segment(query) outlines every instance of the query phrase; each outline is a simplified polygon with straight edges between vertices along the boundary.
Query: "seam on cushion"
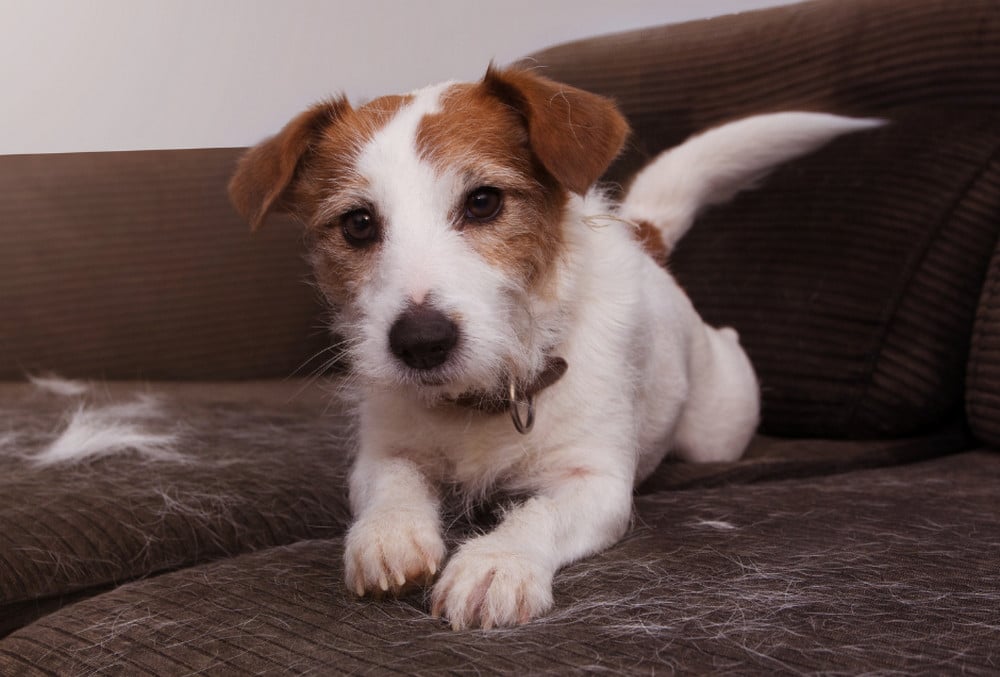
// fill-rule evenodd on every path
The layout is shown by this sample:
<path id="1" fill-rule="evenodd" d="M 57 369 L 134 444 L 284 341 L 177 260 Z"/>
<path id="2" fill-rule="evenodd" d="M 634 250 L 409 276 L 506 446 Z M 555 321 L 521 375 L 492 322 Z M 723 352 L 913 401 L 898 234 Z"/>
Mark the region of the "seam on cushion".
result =
<path id="1" fill-rule="evenodd" d="M 60 626 L 43 626 L 46 630 L 65 637 L 68 643 L 74 641 L 84 645 L 66 649 L 61 646 L 57 650 L 70 661 L 75 661 L 74 655 L 79 655 L 79 652 L 87 648 L 82 637 L 78 634 Z M 149 677 L 155 677 L 158 673 L 137 662 L 131 655 L 122 652 L 114 656 L 116 667 L 122 662 L 131 664 L 138 672 L 132 672 L 127 674 L 142 674 Z M 194 674 L 194 668 L 187 665 L 183 662 L 172 652 L 168 654 L 156 652 L 171 663 L 183 666 L 189 670 L 188 674 Z M 23 641 L 28 641 L 46 648 L 49 646 L 36 637 L 19 638 Z M 147 649 L 153 649 L 148 644 L 137 639 L 133 639 L 133 643 Z M 90 668 L 92 664 L 85 667 Z"/>
<path id="2" fill-rule="evenodd" d="M 0 551 L 0 565 L 5 567 L 4 571 L 15 579 L 13 582 L 12 591 L 17 589 L 18 585 L 23 589 L 28 589 L 30 586 L 29 579 L 25 571 L 15 567 L 13 562 L 6 552 Z M 3 599 L 0 602 L 0 612 L 6 605 L 25 600 Z M 16 548 L 14 539 L 4 535 L 8 542 Z M 0 592 L 4 592 L 1 587 Z"/>
<path id="3" fill-rule="evenodd" d="M 845 418 L 844 426 L 848 428 L 857 423 L 858 413 L 869 397 L 882 356 L 887 337 L 890 333 L 908 291 L 912 288 L 914 277 L 922 269 L 934 242 L 938 240 L 938 236 L 953 220 L 956 212 L 970 193 L 979 183 L 1000 157 L 1000 143 L 994 142 L 993 149 L 988 157 L 957 194 L 945 211 L 944 215 L 937 225 L 929 231 L 918 255 L 905 273 L 905 282 L 900 287 L 901 291 L 890 305 L 890 309 L 874 344 L 873 355 L 868 365 L 869 377 Z M 994 242 L 998 239 L 995 233 Z"/>
<path id="4" fill-rule="evenodd" d="M 983 363 L 982 356 L 982 350 L 977 350 L 981 343 L 986 332 L 985 326 L 988 322 L 987 318 L 991 302 L 997 296 L 996 291 L 1000 286 L 1000 234 L 994 240 L 994 252 L 987 268 L 987 280 L 985 284 L 977 306 L 977 316 L 974 320 L 972 334 L 969 347 L 970 353 L 964 397 L 968 421 L 974 432 L 976 426 L 972 425 L 973 415 L 979 416 L 980 410 L 970 392 L 970 384 L 974 387 L 981 382 L 980 376 Z M 979 318 L 979 309 L 985 309 L 983 318 Z"/>

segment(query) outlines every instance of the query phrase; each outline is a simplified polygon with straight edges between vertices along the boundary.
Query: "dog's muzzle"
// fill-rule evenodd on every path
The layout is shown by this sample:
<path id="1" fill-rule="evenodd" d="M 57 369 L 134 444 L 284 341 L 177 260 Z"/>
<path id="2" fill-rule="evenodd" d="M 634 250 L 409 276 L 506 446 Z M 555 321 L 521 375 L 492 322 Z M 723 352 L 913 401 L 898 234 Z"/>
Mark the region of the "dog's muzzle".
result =
<path id="1" fill-rule="evenodd" d="M 411 368 L 422 371 L 431 370 L 444 364 L 458 341 L 459 327 L 446 315 L 429 304 L 409 305 L 396 319 L 389 330 L 389 345 L 392 352 L 398 359 Z M 567 361 L 558 357 L 549 357 L 543 370 L 532 382 L 524 384 L 512 379 L 503 390 L 491 392 L 473 391 L 450 400 L 453 404 L 474 409 L 489 414 L 508 412 L 517 431 L 525 435 L 532 430 L 535 418 L 534 398 L 537 393 L 553 384 L 561 378 L 567 369 Z"/>

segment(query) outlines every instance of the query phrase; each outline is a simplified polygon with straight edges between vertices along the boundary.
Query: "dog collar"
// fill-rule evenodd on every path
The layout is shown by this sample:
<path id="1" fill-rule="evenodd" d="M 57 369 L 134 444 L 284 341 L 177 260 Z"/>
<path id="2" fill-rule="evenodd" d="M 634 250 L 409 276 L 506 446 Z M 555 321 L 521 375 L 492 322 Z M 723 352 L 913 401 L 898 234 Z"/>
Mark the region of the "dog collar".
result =
<path id="1" fill-rule="evenodd" d="M 520 434 L 526 434 L 531 431 L 534 423 L 534 396 L 546 388 L 556 383 L 564 375 L 568 368 L 566 360 L 560 357 L 548 357 L 544 368 L 532 382 L 526 385 L 520 384 L 512 378 L 506 389 L 491 392 L 473 391 L 449 400 L 456 405 L 473 409 L 488 414 L 494 415 L 509 412 L 515 428 Z"/>

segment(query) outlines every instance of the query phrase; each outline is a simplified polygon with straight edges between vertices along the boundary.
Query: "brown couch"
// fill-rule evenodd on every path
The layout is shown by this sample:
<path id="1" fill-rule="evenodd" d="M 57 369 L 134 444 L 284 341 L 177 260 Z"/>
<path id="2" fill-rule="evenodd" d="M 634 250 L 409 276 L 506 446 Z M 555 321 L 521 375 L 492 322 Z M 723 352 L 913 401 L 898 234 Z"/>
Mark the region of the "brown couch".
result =
<path id="1" fill-rule="evenodd" d="M 598 38 L 556 47 L 533 57 L 550 76 L 615 97 L 634 125 L 634 138 L 608 179 L 622 183 L 646 159 L 698 129 L 744 114 L 781 109 L 810 109 L 889 118 L 890 127 L 845 139 L 780 170 L 761 188 L 703 216 L 669 263 L 708 321 L 737 326 L 761 376 L 764 405 L 762 432 L 739 463 L 699 466 L 668 462 L 637 492 L 635 524 L 622 543 L 556 575 L 554 612 L 515 630 L 454 632 L 430 617 L 422 595 L 376 603 L 350 597 L 342 586 L 342 536 L 349 517 L 344 486 L 349 419 L 329 396 L 337 375 L 325 375 L 326 340 L 316 296 L 305 284 L 298 229 L 276 223 L 251 238 L 226 202 L 224 187 L 240 149 L 0 157 L 0 379 L 0 570 L 0 675 L 506 672 L 993 673 L 1000 671 L 1000 86 L 1000 4 L 991 0 L 817 0 L 794 6 Z M 185 462 L 142 462 L 133 455 L 39 469 L 24 456 L 51 439 L 73 407 L 130 399 L 136 391 L 158 393 L 170 416 L 155 423 L 181 435 Z M 83 397 L 58 397 L 23 382 L 41 370 L 96 383 Z M 478 514 L 455 518 L 453 542 L 491 516 L 486 505 Z"/>

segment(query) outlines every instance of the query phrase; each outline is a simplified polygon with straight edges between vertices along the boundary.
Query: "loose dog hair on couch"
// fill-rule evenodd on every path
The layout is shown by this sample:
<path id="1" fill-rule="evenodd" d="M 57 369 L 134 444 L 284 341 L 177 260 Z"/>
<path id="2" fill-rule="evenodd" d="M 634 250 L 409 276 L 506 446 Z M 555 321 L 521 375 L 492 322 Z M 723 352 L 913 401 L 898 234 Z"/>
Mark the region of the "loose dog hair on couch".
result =
<path id="1" fill-rule="evenodd" d="M 92 384 L 51 375 L 29 375 L 28 380 L 42 394 L 65 398 L 70 402 L 61 427 L 26 457 L 38 467 L 72 464 L 128 452 L 148 461 L 165 461 L 178 462 L 191 460 L 178 449 L 181 438 L 180 426 L 168 420 L 160 398 L 148 392 L 138 393 L 125 402 L 116 402 L 99 397 L 99 390 Z M 18 431 L 12 430 L 4 434 L 9 442 L 18 438 Z M 4 447 L 4 437 L 0 437 L 0 448 Z"/>

